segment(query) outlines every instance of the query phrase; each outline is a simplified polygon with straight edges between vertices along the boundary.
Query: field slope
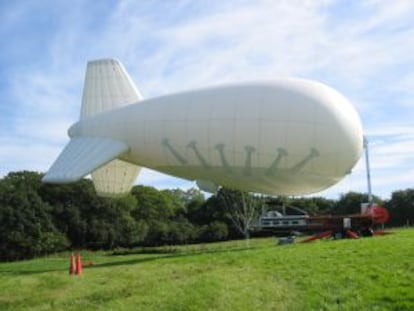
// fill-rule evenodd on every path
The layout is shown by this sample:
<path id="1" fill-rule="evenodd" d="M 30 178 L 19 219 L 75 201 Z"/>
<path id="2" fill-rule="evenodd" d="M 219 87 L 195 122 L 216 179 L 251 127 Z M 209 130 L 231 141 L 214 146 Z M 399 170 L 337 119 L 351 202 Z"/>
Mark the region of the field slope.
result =
<path id="1" fill-rule="evenodd" d="M 84 261 L 91 266 L 85 268 L 82 277 L 72 277 L 68 275 L 68 254 L 61 254 L 47 258 L 21 262 L 0 264 L 0 310 L 408 310 L 414 310 L 414 229 L 397 230 L 393 235 L 357 240 L 321 241 L 309 244 L 299 244 L 277 247 L 274 239 L 255 239 L 248 242 L 242 241 L 159 249 L 155 254 L 133 254 L 113 256 L 109 253 L 83 252 Z"/>

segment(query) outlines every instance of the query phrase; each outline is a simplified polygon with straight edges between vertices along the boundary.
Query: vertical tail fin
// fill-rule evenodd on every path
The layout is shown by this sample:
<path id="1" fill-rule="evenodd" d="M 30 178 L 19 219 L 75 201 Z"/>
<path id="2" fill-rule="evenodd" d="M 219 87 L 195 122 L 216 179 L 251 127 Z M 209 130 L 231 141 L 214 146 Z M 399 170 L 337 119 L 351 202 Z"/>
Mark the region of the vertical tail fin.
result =
<path id="1" fill-rule="evenodd" d="M 119 61 L 111 59 L 102 59 L 88 62 L 85 79 L 80 119 L 89 117 L 104 111 L 110 110 L 118 107 L 138 102 L 142 99 L 141 95 L 123 66 Z M 121 196 L 129 192 L 140 170 L 140 167 L 117 159 L 115 159 L 93 172 L 92 177 L 95 188 L 98 195 L 112 197 Z"/>
<path id="2" fill-rule="evenodd" d="M 118 107 L 138 102 L 142 99 L 142 96 L 137 89 L 135 85 L 122 64 L 119 61 L 111 59 L 105 59 L 101 60 L 88 61 L 86 72 L 82 99 L 82 103 L 80 119 L 92 116 L 101 112 L 109 110 Z"/>

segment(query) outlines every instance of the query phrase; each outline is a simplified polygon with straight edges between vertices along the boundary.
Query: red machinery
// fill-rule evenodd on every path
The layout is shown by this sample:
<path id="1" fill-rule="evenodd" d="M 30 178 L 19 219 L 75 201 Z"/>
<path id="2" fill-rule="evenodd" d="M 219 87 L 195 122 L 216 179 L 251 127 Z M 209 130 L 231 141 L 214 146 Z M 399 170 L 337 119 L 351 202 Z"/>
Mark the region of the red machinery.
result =
<path id="1" fill-rule="evenodd" d="M 361 236 L 371 236 L 375 234 L 373 227 L 378 224 L 383 224 L 389 220 L 389 214 L 388 210 L 380 206 L 372 205 L 366 209 L 365 213 L 350 215 L 323 216 L 309 217 L 309 229 L 320 230 L 326 230 L 321 233 L 316 234 L 302 241 L 303 242 L 309 242 L 327 237 L 342 238 L 346 237 L 347 238 L 357 239 Z"/>
<path id="2" fill-rule="evenodd" d="M 304 231 L 309 232 L 319 232 L 302 241 L 308 242 L 328 237 L 332 237 L 336 239 L 343 238 L 351 238 L 356 239 L 362 236 L 372 236 L 374 233 L 373 229 L 377 224 L 383 224 L 389 220 L 389 211 L 381 206 L 372 205 L 366 208 L 365 212 L 359 214 L 345 215 L 328 215 L 310 216 L 305 213 L 293 215 L 289 215 L 283 214 L 277 211 L 272 211 L 260 217 L 257 228 L 265 231 L 280 232 Z"/>

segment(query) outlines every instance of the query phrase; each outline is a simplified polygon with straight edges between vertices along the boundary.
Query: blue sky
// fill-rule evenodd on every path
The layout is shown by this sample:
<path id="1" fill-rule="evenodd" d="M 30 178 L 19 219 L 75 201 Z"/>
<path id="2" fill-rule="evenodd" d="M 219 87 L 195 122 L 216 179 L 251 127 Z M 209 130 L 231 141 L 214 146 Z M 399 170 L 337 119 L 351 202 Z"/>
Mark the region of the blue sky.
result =
<path id="1" fill-rule="evenodd" d="M 382 1 L 378 0 L 354 1 L 327 0 L 187 1 L 83 1 L 79 0 L 65 1 L 12 1 L 0 0 L 0 176 L 16 170 L 46 171 L 68 140 L 67 128 L 78 119 L 85 68 L 87 60 L 114 56 L 122 61 L 144 96 L 149 97 L 212 84 L 291 76 L 315 79 L 334 87 L 350 99 L 360 113 L 365 133 L 370 141 L 373 192 L 387 199 L 394 190 L 414 188 L 414 1 L 406 0 Z M 319 194 L 335 198 L 348 191 L 366 191 L 365 168 L 363 158 L 357 165 L 352 174 L 335 186 Z M 158 188 L 193 187 L 193 183 L 174 178 L 145 169 L 136 181 L 140 184 L 151 185 Z"/>

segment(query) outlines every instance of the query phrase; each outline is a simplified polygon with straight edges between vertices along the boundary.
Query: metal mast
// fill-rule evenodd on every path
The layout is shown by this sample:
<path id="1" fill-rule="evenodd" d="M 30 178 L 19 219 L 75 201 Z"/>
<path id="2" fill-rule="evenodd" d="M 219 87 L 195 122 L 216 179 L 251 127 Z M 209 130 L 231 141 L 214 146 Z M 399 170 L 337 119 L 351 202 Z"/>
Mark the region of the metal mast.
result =
<path id="1" fill-rule="evenodd" d="M 366 170 L 367 177 L 368 193 L 368 202 L 370 208 L 373 204 L 373 201 L 371 183 L 370 167 L 369 160 L 369 155 L 368 140 L 364 135 L 363 140 L 363 144 L 365 151 Z"/>

